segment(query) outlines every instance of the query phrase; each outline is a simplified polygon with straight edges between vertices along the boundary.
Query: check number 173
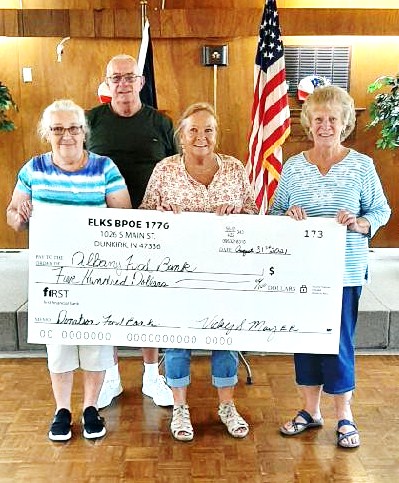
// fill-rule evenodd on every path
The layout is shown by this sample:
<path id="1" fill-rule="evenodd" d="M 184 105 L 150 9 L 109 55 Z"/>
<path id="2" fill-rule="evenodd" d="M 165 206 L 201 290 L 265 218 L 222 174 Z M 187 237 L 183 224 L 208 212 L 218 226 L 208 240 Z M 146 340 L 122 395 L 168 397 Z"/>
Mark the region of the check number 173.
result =
<path id="1" fill-rule="evenodd" d="M 305 238 L 323 238 L 323 231 L 321 230 L 305 230 L 304 235 Z"/>

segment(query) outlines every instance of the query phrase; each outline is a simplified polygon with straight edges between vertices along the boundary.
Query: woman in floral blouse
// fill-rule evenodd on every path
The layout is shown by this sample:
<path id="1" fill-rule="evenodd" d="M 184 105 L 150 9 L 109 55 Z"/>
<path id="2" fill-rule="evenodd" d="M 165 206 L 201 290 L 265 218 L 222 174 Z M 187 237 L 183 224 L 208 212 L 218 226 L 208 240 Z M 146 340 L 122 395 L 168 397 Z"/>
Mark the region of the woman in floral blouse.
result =
<path id="1" fill-rule="evenodd" d="M 180 143 L 182 154 L 172 156 L 164 159 L 157 164 L 149 181 L 145 195 L 140 208 L 174 212 L 179 213 L 183 211 L 196 212 L 213 212 L 219 215 L 238 213 L 256 214 L 258 210 L 254 200 L 254 194 L 249 182 L 242 162 L 233 157 L 215 152 L 218 127 L 216 116 L 213 107 L 206 103 L 197 103 L 188 107 L 179 122 L 176 134 Z M 219 417 L 233 437 L 242 438 L 248 434 L 249 426 L 236 410 L 233 399 L 234 387 L 237 382 L 238 356 L 237 351 L 212 351 L 212 383 L 217 388 L 219 400 Z M 190 367 L 191 351 L 187 349 L 167 349 L 165 356 L 166 378 L 173 391 L 174 405 L 171 426 L 172 435 L 178 440 L 189 441 L 193 439 L 194 434 L 187 402 L 187 388 L 190 382 Z"/>

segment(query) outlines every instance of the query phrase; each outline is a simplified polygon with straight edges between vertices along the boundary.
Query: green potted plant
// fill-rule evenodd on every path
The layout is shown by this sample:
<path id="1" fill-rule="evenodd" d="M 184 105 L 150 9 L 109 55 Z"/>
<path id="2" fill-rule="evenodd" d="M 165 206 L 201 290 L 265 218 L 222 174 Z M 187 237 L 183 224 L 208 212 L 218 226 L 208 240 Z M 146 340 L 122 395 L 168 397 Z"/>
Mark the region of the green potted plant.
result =
<path id="1" fill-rule="evenodd" d="M 399 147 L 399 73 L 394 76 L 381 76 L 368 86 L 367 92 L 372 93 L 388 87 L 388 92 L 377 93 L 369 108 L 369 112 L 371 120 L 367 127 L 370 128 L 374 126 L 380 125 L 381 129 L 379 138 L 376 143 L 377 148 L 384 149 L 394 149 Z"/>
<path id="2" fill-rule="evenodd" d="M 8 119 L 7 115 L 7 111 L 10 109 L 18 110 L 15 102 L 12 97 L 10 92 L 7 86 L 5 86 L 0 80 L 0 131 L 11 131 L 15 129 L 15 126 L 12 120 Z"/>

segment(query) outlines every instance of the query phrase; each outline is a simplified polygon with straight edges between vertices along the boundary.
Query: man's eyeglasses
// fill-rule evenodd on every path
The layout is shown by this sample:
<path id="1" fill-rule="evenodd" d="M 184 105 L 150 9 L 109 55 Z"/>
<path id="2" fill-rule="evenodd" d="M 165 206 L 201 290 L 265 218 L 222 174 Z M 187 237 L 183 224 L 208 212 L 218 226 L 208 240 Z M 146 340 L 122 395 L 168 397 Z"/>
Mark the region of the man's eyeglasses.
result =
<path id="1" fill-rule="evenodd" d="M 133 74 L 129 74 L 121 75 L 116 74 L 108 77 L 107 78 L 111 83 L 115 84 L 119 83 L 123 80 L 127 83 L 132 84 L 136 82 L 137 80 L 142 78 L 142 76 Z"/>
<path id="2" fill-rule="evenodd" d="M 59 126 L 53 126 L 55 127 L 50 127 L 50 131 L 55 135 L 58 136 L 62 136 L 64 135 L 66 131 L 72 136 L 80 134 L 82 131 L 82 127 L 84 126 L 71 126 L 67 128 Z"/>

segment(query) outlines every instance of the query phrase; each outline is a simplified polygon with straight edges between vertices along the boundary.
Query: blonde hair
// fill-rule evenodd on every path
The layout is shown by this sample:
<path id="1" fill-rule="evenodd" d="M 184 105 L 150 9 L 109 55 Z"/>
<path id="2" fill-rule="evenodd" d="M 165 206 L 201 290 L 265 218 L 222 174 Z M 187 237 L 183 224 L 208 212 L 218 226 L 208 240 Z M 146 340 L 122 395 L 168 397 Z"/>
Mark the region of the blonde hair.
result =
<path id="1" fill-rule="evenodd" d="M 52 114 L 60 112 L 70 112 L 75 113 L 78 119 L 78 122 L 81 126 L 87 140 L 89 129 L 86 118 L 85 113 L 83 109 L 73 101 L 68 99 L 61 99 L 55 101 L 44 109 L 40 120 L 38 126 L 38 133 L 43 141 L 49 141 L 50 130 L 51 124 L 51 118 Z"/>
<path id="2" fill-rule="evenodd" d="M 178 145 L 181 150 L 180 137 L 181 132 L 185 125 L 188 118 L 192 115 L 196 113 L 201 111 L 205 111 L 209 114 L 214 118 L 215 122 L 216 134 L 218 131 L 218 119 L 215 111 L 213 106 L 209 103 L 205 102 L 199 102 L 192 104 L 186 108 L 179 120 L 174 135 Z"/>
<path id="3" fill-rule="evenodd" d="M 332 85 L 316 88 L 306 99 L 303 104 L 300 119 L 302 126 L 310 139 L 312 139 L 312 135 L 310 131 L 311 119 L 312 113 L 315 107 L 319 106 L 335 104 L 341 106 L 342 110 L 342 121 L 344 126 L 341 135 L 341 141 L 345 140 L 354 129 L 356 120 L 356 115 L 354 101 L 347 91 L 340 87 Z"/>

